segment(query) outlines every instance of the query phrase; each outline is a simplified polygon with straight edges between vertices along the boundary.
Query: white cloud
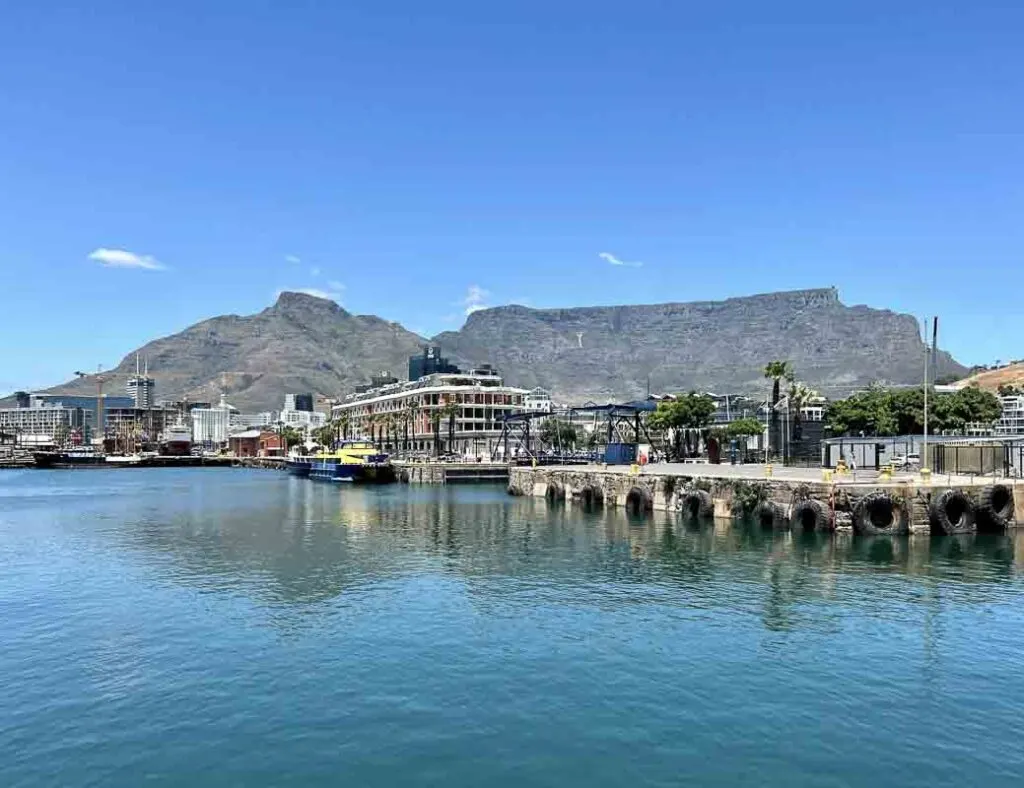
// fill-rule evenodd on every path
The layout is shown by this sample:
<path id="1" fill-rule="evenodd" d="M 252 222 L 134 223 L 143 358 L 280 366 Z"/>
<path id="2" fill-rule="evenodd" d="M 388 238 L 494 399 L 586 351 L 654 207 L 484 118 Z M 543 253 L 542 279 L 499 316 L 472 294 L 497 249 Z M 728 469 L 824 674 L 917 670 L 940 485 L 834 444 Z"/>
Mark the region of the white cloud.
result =
<path id="1" fill-rule="evenodd" d="M 88 259 L 98 262 L 105 267 L 120 268 L 132 268 L 150 270 L 163 270 L 167 267 L 152 256 L 139 254 L 125 250 L 100 247 L 89 254 Z"/>
<path id="2" fill-rule="evenodd" d="M 625 261 L 618 258 L 613 254 L 606 252 L 602 252 L 598 254 L 598 256 L 613 266 L 628 267 L 640 267 L 644 264 L 639 261 Z"/>
<path id="3" fill-rule="evenodd" d="M 322 270 L 318 267 L 313 266 L 310 271 L 310 272 L 313 277 L 316 277 L 320 275 L 321 271 Z"/>
<path id="4" fill-rule="evenodd" d="M 327 283 L 329 290 L 336 291 L 340 292 L 345 290 L 345 285 L 339 281 L 335 280 L 329 280 Z"/>
<path id="5" fill-rule="evenodd" d="M 284 257 L 285 261 L 292 264 L 301 264 L 301 259 L 297 256 L 289 254 Z"/>
<path id="6" fill-rule="evenodd" d="M 492 295 L 487 290 L 477 285 L 470 285 L 465 296 L 460 303 L 465 307 L 465 313 L 467 316 L 477 311 L 487 308 L 486 300 Z"/>

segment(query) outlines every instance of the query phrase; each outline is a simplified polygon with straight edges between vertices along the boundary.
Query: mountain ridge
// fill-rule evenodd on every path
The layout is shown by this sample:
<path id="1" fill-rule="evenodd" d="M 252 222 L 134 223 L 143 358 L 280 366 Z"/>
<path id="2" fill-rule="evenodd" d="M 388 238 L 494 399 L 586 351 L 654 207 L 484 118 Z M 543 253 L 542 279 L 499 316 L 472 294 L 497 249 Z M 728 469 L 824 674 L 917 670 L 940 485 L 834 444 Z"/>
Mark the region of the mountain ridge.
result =
<path id="1" fill-rule="evenodd" d="M 253 315 L 227 315 L 209 318 L 126 354 L 113 372 L 124 377 L 135 372 L 136 355 L 147 356 L 159 399 L 217 400 L 222 393 L 243 410 L 280 409 L 285 393 L 311 391 L 323 398 L 344 395 L 382 368 L 404 378 L 408 358 L 428 343 L 441 345 L 444 353 L 462 365 L 495 364 L 511 385 L 548 388 L 559 402 L 630 399 L 652 393 L 696 389 L 758 394 L 768 387 L 761 370 L 772 359 L 791 359 L 800 379 L 832 396 L 878 381 L 904 385 L 920 380 L 924 348 L 915 318 L 888 310 L 843 305 L 835 288 L 813 288 L 703 301 L 536 309 L 514 304 L 475 310 L 458 331 L 443 332 L 429 340 L 377 315 L 354 315 L 333 301 L 300 292 L 282 291 L 274 304 Z M 47 390 L 55 393 L 95 392 L 95 379 L 83 378 Z M 962 375 L 967 369 L 941 351 L 935 373 Z M 125 390 L 120 376 L 106 387 L 111 394 Z"/>

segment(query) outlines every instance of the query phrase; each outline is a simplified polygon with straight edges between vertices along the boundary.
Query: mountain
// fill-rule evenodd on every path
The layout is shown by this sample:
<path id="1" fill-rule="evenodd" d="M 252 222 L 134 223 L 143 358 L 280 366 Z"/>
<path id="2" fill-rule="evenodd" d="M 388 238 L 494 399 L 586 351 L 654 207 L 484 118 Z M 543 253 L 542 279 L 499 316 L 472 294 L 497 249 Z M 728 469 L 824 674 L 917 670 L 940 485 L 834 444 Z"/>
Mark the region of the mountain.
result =
<path id="1" fill-rule="evenodd" d="M 773 293 L 715 301 L 651 305 L 547 309 L 507 306 L 473 312 L 461 330 L 442 334 L 434 339 L 455 359 L 464 362 L 490 361 L 512 382 L 523 387 L 541 386 L 552 391 L 556 400 L 577 403 L 593 400 L 599 403 L 645 396 L 649 377 L 651 393 L 674 392 L 692 389 L 728 393 L 761 393 L 769 389 L 762 372 L 766 362 L 776 359 L 791 360 L 799 378 L 828 396 L 838 396 L 876 381 L 895 384 L 917 384 L 923 377 L 924 346 L 916 318 L 888 311 L 842 304 L 834 288 Z M 936 375 L 961 375 L 967 370 L 944 352 L 937 354 Z"/>
<path id="2" fill-rule="evenodd" d="M 148 361 L 151 376 L 156 380 L 156 399 L 176 399 L 187 396 L 191 400 L 216 402 L 223 391 L 229 402 L 245 412 L 282 408 L 285 393 L 312 392 L 322 396 L 335 396 L 367 380 L 372 373 L 384 369 L 403 377 L 409 355 L 419 352 L 426 341 L 398 325 L 375 316 L 352 315 L 332 301 L 300 293 L 283 292 L 274 305 L 253 316 L 219 316 L 194 325 L 177 334 L 153 341 L 127 355 L 115 369 L 120 375 L 106 387 L 106 392 L 124 394 L 125 376 L 135 372 L 137 354 Z M 88 378 L 57 387 L 53 391 L 95 393 L 95 383 Z"/>
<path id="3" fill-rule="evenodd" d="M 1024 362 L 1018 361 L 1009 364 L 991 369 L 976 371 L 968 377 L 960 381 L 955 385 L 962 386 L 974 385 L 984 390 L 998 393 L 999 388 L 1003 386 L 1024 390 Z"/>
<path id="4" fill-rule="evenodd" d="M 649 380 L 652 393 L 692 390 L 761 394 L 769 389 L 761 371 L 773 359 L 790 359 L 800 379 L 831 397 L 876 382 L 915 384 L 923 377 L 924 348 L 915 318 L 885 310 L 842 305 L 834 288 L 765 294 L 713 302 L 549 309 L 506 306 L 475 311 L 460 331 L 443 333 L 431 340 L 455 360 L 467 366 L 488 362 L 498 367 L 509 383 L 524 387 L 544 386 L 561 402 L 614 401 L 644 396 Z M 280 409 L 285 393 L 311 391 L 322 396 L 339 396 L 384 368 L 404 378 L 408 356 L 419 352 L 425 340 L 398 325 L 374 316 L 352 315 L 332 301 L 287 291 L 270 307 L 255 315 L 215 317 L 129 353 L 116 369 L 122 375 L 108 385 L 107 392 L 124 392 L 124 377 L 135 371 L 136 353 L 149 361 L 150 374 L 157 380 L 157 398 L 216 401 L 222 392 L 242 411 Z M 964 375 L 967 370 L 945 353 L 938 353 L 936 377 Z M 61 392 L 94 392 L 95 384 L 89 378 L 52 389 Z"/>

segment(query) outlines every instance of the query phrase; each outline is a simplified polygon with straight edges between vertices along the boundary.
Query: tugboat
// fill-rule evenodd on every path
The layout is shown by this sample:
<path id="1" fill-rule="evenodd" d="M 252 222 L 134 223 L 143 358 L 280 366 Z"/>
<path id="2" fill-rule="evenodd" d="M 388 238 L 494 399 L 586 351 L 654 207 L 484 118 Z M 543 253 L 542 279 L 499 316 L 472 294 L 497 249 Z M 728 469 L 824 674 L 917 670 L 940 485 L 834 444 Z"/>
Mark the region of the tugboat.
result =
<path id="1" fill-rule="evenodd" d="M 381 452 L 369 441 L 343 441 L 333 452 L 316 454 L 312 459 L 308 477 L 319 481 L 366 483 L 390 483 L 395 481 L 396 473 L 388 455 Z"/>
<path id="2" fill-rule="evenodd" d="M 299 477 L 309 477 L 313 462 L 312 457 L 296 455 L 289 455 L 286 459 L 285 464 L 288 474 Z"/>

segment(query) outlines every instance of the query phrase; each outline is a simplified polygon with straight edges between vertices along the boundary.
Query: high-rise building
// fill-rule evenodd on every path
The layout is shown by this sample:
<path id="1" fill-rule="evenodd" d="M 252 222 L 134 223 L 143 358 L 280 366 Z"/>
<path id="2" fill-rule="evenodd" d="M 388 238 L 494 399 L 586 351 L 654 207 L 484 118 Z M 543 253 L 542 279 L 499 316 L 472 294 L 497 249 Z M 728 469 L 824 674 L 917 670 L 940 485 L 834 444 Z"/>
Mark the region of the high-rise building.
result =
<path id="1" fill-rule="evenodd" d="M 409 381 L 415 381 L 425 376 L 438 373 L 451 374 L 458 374 L 462 371 L 455 365 L 451 364 L 447 359 L 441 356 L 441 348 L 437 346 L 425 346 L 421 355 L 409 356 Z"/>
<path id="2" fill-rule="evenodd" d="M 314 410 L 314 397 L 312 393 L 304 393 L 294 395 L 294 410 L 298 411 L 311 412 Z"/>
<path id="3" fill-rule="evenodd" d="M 146 360 L 144 372 L 141 366 L 138 354 L 136 360 L 136 374 L 128 379 L 126 386 L 127 393 L 131 396 L 136 408 L 151 408 L 154 403 L 155 380 L 148 375 L 148 359 Z"/>
<path id="4" fill-rule="evenodd" d="M 154 379 L 146 376 L 137 375 L 128 379 L 126 386 L 127 393 L 132 399 L 136 408 L 151 408 L 154 403 L 154 399 L 155 383 Z"/>

